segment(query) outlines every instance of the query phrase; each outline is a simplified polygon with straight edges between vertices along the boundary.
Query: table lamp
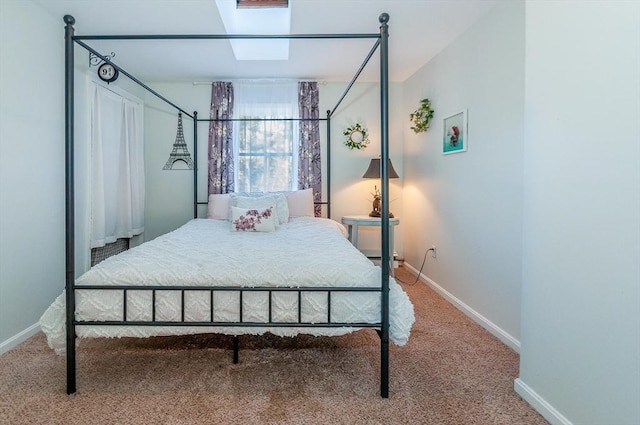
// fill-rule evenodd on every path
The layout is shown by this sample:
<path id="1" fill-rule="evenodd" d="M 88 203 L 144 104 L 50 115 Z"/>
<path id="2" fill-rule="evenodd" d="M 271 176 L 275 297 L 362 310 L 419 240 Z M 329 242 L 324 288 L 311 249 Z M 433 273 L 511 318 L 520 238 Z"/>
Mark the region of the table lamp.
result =
<path id="1" fill-rule="evenodd" d="M 375 178 L 380 179 L 381 175 L 381 158 L 372 158 L 368 168 L 364 174 L 362 178 Z M 372 211 L 369 214 L 370 217 L 381 217 L 381 195 L 375 186 Z M 390 157 L 388 163 L 388 172 L 389 178 L 400 178 L 393 167 Z M 389 218 L 394 218 L 393 214 L 389 211 Z"/>

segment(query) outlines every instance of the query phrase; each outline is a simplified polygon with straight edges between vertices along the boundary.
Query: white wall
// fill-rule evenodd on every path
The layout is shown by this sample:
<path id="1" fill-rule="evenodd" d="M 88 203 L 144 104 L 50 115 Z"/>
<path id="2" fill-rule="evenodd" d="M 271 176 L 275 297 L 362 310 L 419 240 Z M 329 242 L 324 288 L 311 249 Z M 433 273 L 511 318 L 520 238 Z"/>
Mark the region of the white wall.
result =
<path id="1" fill-rule="evenodd" d="M 539 407 L 553 423 L 596 424 L 640 424 L 640 6 L 639 2 L 614 2 L 528 2 L 526 9 L 526 81 L 524 233 L 521 351 L 520 377 L 516 384 L 518 392 L 535 405 L 538 396 L 556 410 L 550 410 L 543 402 Z"/>
<path id="2" fill-rule="evenodd" d="M 65 230 L 64 93 L 64 24 L 62 17 L 53 16 L 31 1 L 2 1 L 0 9 L 0 93 L 0 141 L 4 158 L 17 159 L 3 162 L 0 172 L 0 353 L 38 330 L 37 321 L 46 308 L 65 287 Z M 90 138 L 90 83 L 95 77 L 96 68 L 89 69 L 87 51 L 76 45 L 75 50 L 75 221 L 75 271 L 77 277 L 89 268 L 90 260 L 89 236 L 90 210 L 89 188 Z M 114 90 L 123 89 L 138 95 L 142 91 L 124 77 L 109 86 Z M 42 70 L 43 62 L 47 64 L 45 75 Z"/>
<path id="3" fill-rule="evenodd" d="M 178 118 L 178 111 L 150 93 L 145 93 L 145 167 L 146 189 L 145 216 L 145 240 L 150 240 L 175 229 L 193 218 L 193 172 L 184 168 L 180 169 L 181 162 L 172 170 L 162 170 L 169 157 L 176 137 Z M 206 85 L 193 85 L 189 83 L 150 83 L 151 87 L 160 94 L 191 114 L 196 110 L 201 118 L 209 118 L 211 87 Z M 208 123 L 200 123 L 198 127 L 198 147 L 199 201 L 207 201 L 207 153 Z M 183 135 L 193 158 L 193 121 L 188 117 L 183 115 Z M 206 217 L 206 206 L 204 206 L 200 217 Z"/>
<path id="4" fill-rule="evenodd" d="M 431 127 L 427 132 L 415 134 L 406 120 L 402 122 L 404 133 L 404 240 L 407 264 L 419 270 L 427 248 L 436 245 L 437 259 L 428 256 L 423 272 L 433 286 L 446 295 L 470 315 L 516 350 L 519 346 L 522 226 L 522 181 L 524 79 L 524 5 L 520 2 L 505 2 L 492 11 L 405 82 L 403 110 L 407 115 L 419 106 L 420 98 L 430 98 L 435 111 Z M 443 118 L 466 109 L 468 113 L 468 152 L 442 155 Z"/>
<path id="5" fill-rule="evenodd" d="M 343 215 L 356 214 L 368 214 L 371 209 L 372 193 L 375 182 L 362 179 L 370 159 L 379 155 L 380 149 L 379 86 L 364 83 L 354 85 L 337 110 L 331 122 L 332 142 L 332 218 L 339 221 Z M 147 186 L 145 224 L 145 238 L 149 240 L 176 228 L 193 217 L 192 199 L 193 183 L 192 172 L 184 170 L 161 170 L 169 156 L 176 136 L 177 112 L 153 95 L 146 94 L 145 125 L 146 134 L 145 159 Z M 197 109 L 200 118 L 208 118 L 211 88 L 207 85 L 193 85 L 189 83 L 150 83 L 153 89 L 190 113 Z M 402 177 L 402 138 L 399 112 L 401 108 L 401 85 L 390 84 L 390 122 L 391 156 L 396 170 Z M 199 200 L 207 200 L 207 155 L 208 123 L 200 123 L 198 127 L 199 187 Z M 349 150 L 344 144 L 345 137 L 342 132 L 357 121 L 369 129 L 371 144 L 364 150 Z M 346 88 L 346 83 L 320 84 L 320 117 L 325 118 L 327 109 L 333 109 Z M 402 220 L 402 205 L 401 178 L 391 182 L 391 210 Z M 379 229 L 367 228 L 361 231 L 361 247 L 365 249 L 376 249 L 379 245 Z M 184 134 L 189 150 L 193 155 L 193 123 L 189 118 L 183 117 Z M 402 235 L 396 232 L 396 250 L 402 254 Z M 326 140 L 326 127 L 323 121 L 320 126 L 322 141 Z M 201 207 L 202 217 L 206 207 Z"/>
<path id="6" fill-rule="evenodd" d="M 3 160 L 0 169 L 0 353 L 37 329 L 35 325 L 43 311 L 63 289 L 65 276 L 64 220 L 65 214 L 64 187 L 64 110 L 63 105 L 64 35 L 62 18 L 54 19 L 32 2 L 18 1 L 2 1 L 0 12 L 0 147 Z"/>
<path id="7" fill-rule="evenodd" d="M 372 208 L 374 186 L 380 187 L 381 182 L 362 178 L 372 158 L 380 156 L 380 86 L 376 83 L 357 83 L 351 89 L 332 117 L 331 124 L 331 138 L 332 160 L 331 168 L 332 190 L 332 218 L 338 222 L 345 215 L 368 215 Z M 389 155 L 400 178 L 390 180 L 389 208 L 400 221 L 395 233 L 395 250 L 403 258 L 403 237 L 401 229 L 404 225 L 403 194 L 402 189 L 403 176 L 402 141 L 402 126 L 408 119 L 402 112 L 402 88 L 400 83 L 390 83 L 389 90 Z M 331 83 L 320 86 L 320 106 L 321 116 L 325 118 L 327 109 L 333 109 L 347 87 L 347 83 Z M 344 143 L 347 137 L 342 134 L 344 130 L 357 122 L 361 123 L 368 130 L 370 143 L 365 150 L 350 150 Z M 379 251 L 380 243 L 380 229 L 375 227 L 361 227 L 359 234 L 359 249 Z M 326 131 L 321 131 L 323 138 Z"/>

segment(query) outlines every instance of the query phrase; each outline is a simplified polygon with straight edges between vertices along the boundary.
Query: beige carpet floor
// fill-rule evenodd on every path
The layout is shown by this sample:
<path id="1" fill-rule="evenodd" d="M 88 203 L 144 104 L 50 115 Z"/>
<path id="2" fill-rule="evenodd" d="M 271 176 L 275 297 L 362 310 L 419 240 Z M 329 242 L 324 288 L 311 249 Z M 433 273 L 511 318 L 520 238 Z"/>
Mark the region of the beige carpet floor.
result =
<path id="1" fill-rule="evenodd" d="M 518 355 L 465 316 L 423 284 L 403 285 L 414 303 L 417 317 L 409 343 L 404 347 L 390 346 L 390 399 L 379 398 L 379 339 L 372 329 L 341 337 L 241 337 L 240 363 L 232 364 L 229 338 L 212 335 L 139 339 L 106 339 L 82 340 L 78 352 L 78 392 L 70 396 L 65 394 L 65 361 L 48 348 L 43 334 L 38 334 L 0 357 L 0 424 L 390 424 L 544 424 L 548 423 L 513 391 L 513 382 L 518 374 Z M 410 283 L 415 279 L 400 267 L 397 276 Z"/>

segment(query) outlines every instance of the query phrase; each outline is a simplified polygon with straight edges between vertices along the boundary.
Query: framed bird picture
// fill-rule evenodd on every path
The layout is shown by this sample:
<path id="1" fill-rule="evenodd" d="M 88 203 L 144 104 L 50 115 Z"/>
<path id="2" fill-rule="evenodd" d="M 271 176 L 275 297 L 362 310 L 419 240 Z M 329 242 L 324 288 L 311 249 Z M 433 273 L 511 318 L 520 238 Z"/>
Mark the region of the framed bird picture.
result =
<path id="1" fill-rule="evenodd" d="M 443 123 L 443 154 L 449 154 L 463 152 L 467 151 L 468 138 L 467 131 L 467 111 L 465 110 L 444 118 Z"/>

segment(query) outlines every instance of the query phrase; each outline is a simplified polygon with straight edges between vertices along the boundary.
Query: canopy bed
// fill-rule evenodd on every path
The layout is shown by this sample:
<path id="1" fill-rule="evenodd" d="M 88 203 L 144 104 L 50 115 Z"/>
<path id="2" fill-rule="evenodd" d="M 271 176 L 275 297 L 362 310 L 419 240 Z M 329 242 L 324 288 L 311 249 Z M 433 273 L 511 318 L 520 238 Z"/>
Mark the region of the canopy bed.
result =
<path id="1" fill-rule="evenodd" d="M 179 40 L 287 38 L 292 39 L 332 39 L 369 38 L 375 40 L 374 45 L 333 109 L 322 119 L 327 125 L 327 157 L 330 164 L 331 117 L 378 48 L 380 58 L 381 176 L 382 210 L 381 215 L 382 265 L 390 265 L 389 243 L 388 184 L 389 175 L 388 98 L 388 14 L 379 16 L 380 32 L 370 34 L 225 35 L 74 35 L 75 18 L 65 15 L 65 74 L 66 280 L 65 291 L 45 314 L 65 314 L 59 321 L 57 348 L 65 351 L 67 372 L 67 394 L 76 392 L 76 337 L 81 336 L 137 336 L 215 332 L 234 335 L 234 361 L 237 361 L 237 335 L 245 333 L 262 333 L 266 331 L 282 335 L 294 335 L 301 332 L 329 335 L 337 335 L 363 328 L 374 328 L 380 336 L 380 395 L 386 399 L 389 394 L 389 339 L 401 345 L 406 342 L 413 319 L 413 308 L 405 293 L 390 276 L 389 266 L 376 267 L 355 249 L 341 233 L 340 225 L 330 220 L 305 217 L 280 221 L 277 231 L 262 234 L 232 235 L 227 221 L 198 218 L 198 206 L 212 203 L 198 200 L 197 122 L 210 120 L 199 119 L 197 112 L 189 113 L 161 95 L 85 42 L 89 40 Z M 76 43 L 193 121 L 194 127 L 193 156 L 193 219 L 181 228 L 148 242 L 130 251 L 107 260 L 76 279 L 74 259 L 75 244 L 74 179 L 74 47 Z M 275 261 L 272 257 L 242 258 L 228 254 L 248 238 L 255 253 L 256 240 L 263 244 L 260 252 L 270 251 L 281 258 L 266 279 L 251 270 Z M 298 253 L 309 235 L 323 241 L 310 255 L 315 264 L 296 265 L 287 271 L 283 264 Z M 179 258 L 182 264 L 176 273 L 172 262 L 168 270 L 157 267 L 168 255 Z M 330 191 L 331 167 L 327 165 L 326 216 L 331 217 Z M 207 261 L 216 256 L 225 256 L 224 262 Z M 331 270 L 330 276 L 316 273 L 318 269 Z M 272 204 L 283 199 L 266 194 Z M 268 222 L 270 211 L 264 217 Z"/>

